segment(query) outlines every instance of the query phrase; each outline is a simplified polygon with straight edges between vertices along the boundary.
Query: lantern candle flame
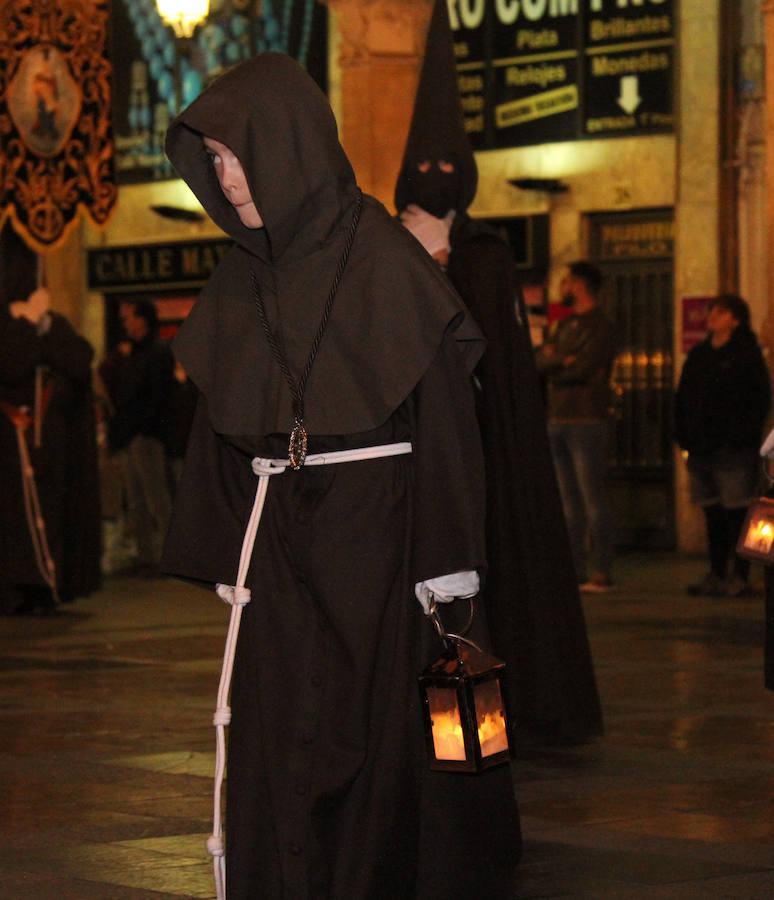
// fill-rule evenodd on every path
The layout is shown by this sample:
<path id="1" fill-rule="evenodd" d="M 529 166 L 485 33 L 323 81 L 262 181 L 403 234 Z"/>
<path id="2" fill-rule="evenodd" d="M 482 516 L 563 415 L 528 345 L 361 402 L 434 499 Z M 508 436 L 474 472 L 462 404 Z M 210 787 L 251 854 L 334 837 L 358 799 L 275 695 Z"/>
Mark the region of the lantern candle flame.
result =
<path id="1" fill-rule="evenodd" d="M 432 720 L 432 732 L 435 755 L 437 759 L 450 760 L 466 760 L 463 732 L 458 710 L 454 709 L 450 712 L 434 714 Z"/>
<path id="2" fill-rule="evenodd" d="M 432 732 L 434 752 L 437 759 L 448 760 L 466 760 L 466 756 L 463 732 L 458 709 L 454 708 L 445 712 L 435 712 L 432 717 Z M 508 750 L 508 743 L 506 725 L 503 711 L 486 713 L 479 719 L 477 731 L 482 758 L 499 752 Z"/>
<path id="3" fill-rule="evenodd" d="M 508 743 L 506 725 L 503 711 L 493 713 L 486 713 L 482 720 L 478 724 L 478 735 L 482 756 L 487 757 L 499 752 L 508 750 Z"/>
<path id="4" fill-rule="evenodd" d="M 774 565 L 774 499 L 767 496 L 760 496 L 751 503 L 743 526 L 740 531 L 736 547 L 736 551 L 742 558 L 768 566 Z M 770 484 L 774 485 L 774 480 L 768 475 Z"/>

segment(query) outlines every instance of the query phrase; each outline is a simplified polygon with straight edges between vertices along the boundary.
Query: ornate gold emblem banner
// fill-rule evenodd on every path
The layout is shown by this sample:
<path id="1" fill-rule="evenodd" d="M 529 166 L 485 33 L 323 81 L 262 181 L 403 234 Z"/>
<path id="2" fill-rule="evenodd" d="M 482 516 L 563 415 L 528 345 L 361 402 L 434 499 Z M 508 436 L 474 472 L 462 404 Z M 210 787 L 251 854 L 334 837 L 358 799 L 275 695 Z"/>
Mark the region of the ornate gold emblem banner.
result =
<path id="1" fill-rule="evenodd" d="M 10 216 L 15 229 L 31 248 L 41 253 L 61 245 L 83 210 L 98 225 L 105 225 L 117 197 L 111 117 L 111 66 L 107 56 L 108 0 L 0 0 L 0 222 Z"/>

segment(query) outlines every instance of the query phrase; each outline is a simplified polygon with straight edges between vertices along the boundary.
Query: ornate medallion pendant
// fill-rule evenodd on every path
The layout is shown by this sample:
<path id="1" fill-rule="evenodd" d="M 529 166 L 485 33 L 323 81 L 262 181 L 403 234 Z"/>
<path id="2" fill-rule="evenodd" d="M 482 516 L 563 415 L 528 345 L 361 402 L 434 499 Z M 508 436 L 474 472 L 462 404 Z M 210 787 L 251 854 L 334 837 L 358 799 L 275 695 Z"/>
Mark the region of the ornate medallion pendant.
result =
<path id="1" fill-rule="evenodd" d="M 291 467 L 295 470 L 300 469 L 304 464 L 307 453 L 307 432 L 303 424 L 303 420 L 295 416 L 295 423 L 290 435 L 288 449 L 288 455 Z"/>

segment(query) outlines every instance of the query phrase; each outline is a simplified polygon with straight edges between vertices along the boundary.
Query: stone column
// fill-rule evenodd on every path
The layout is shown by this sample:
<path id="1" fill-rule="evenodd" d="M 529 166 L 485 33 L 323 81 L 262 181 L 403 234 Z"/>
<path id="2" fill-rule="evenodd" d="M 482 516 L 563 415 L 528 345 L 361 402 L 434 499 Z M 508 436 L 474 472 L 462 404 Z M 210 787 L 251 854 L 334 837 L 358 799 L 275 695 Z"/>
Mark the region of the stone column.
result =
<path id="1" fill-rule="evenodd" d="M 338 110 L 341 141 L 353 165 L 359 183 L 365 191 L 376 196 L 390 211 L 394 211 L 393 195 L 410 123 L 432 4 L 431 0 L 320 0 L 328 5 L 334 15 L 332 25 L 337 33 L 338 58 L 331 61 L 340 71 L 331 74 L 338 88 Z"/>
<path id="2" fill-rule="evenodd" d="M 720 103 L 718 79 L 720 39 L 720 0 L 681 0 L 678 9 L 681 52 L 677 64 L 678 79 L 676 119 L 678 123 L 677 148 L 678 193 L 675 208 L 675 332 L 676 340 L 675 377 L 679 376 L 685 358 L 681 351 L 682 325 L 682 301 L 684 297 L 716 295 L 719 291 L 720 189 L 719 169 Z M 679 549 L 698 552 L 704 548 L 704 520 L 688 500 L 686 469 L 681 459 L 676 459 L 676 512 Z"/>

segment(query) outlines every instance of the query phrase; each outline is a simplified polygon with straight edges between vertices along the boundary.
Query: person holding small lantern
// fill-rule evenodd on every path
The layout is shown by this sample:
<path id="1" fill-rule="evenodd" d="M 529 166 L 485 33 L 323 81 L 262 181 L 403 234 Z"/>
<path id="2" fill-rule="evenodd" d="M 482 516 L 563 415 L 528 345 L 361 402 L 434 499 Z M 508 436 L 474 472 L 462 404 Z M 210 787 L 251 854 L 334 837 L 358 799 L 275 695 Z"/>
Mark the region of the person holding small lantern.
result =
<path id="1" fill-rule="evenodd" d="M 507 764 L 471 777 L 429 769 L 417 676 L 440 646 L 427 617 L 436 602 L 475 595 L 485 565 L 483 465 L 469 376 L 484 345 L 464 306 L 424 251 L 375 199 L 363 195 L 337 137 L 335 119 L 324 95 L 298 64 L 283 54 L 265 53 L 221 76 L 171 124 L 166 145 L 169 158 L 213 219 L 236 241 L 204 289 L 175 341 L 174 352 L 200 391 L 162 566 L 167 573 L 210 584 L 233 608 L 215 720 L 218 731 L 217 780 L 224 776 L 225 724 L 229 725 L 226 835 L 223 843 L 217 789 L 215 827 L 207 846 L 214 858 L 217 896 L 240 900 L 264 897 L 431 900 L 465 890 L 473 896 L 508 896 L 521 846 L 519 818 Z"/>

